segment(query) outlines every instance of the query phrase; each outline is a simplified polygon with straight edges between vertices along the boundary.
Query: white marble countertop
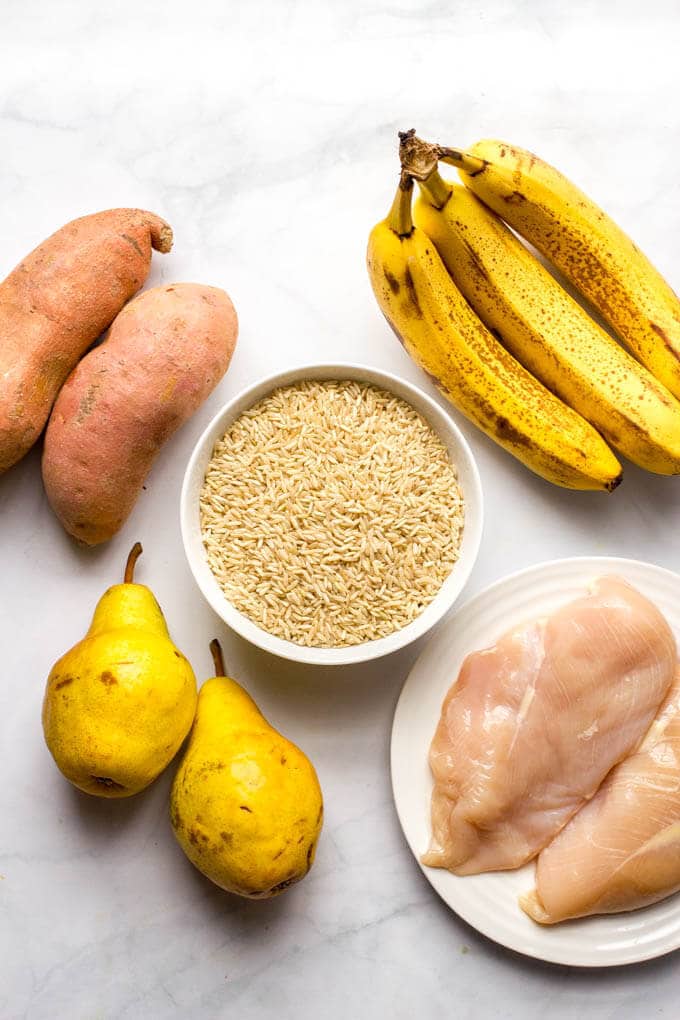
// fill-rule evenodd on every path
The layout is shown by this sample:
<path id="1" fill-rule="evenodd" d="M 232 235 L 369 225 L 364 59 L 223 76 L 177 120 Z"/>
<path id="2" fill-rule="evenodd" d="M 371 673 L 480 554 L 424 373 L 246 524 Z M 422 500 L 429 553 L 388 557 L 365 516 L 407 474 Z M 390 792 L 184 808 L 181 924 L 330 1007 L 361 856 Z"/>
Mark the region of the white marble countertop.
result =
<path id="1" fill-rule="evenodd" d="M 621 970 L 585 972 L 530 962 L 479 937 L 436 898 L 406 847 L 391 803 L 387 743 L 394 704 L 417 649 L 361 668 L 321 671 L 272 660 L 226 631 L 201 599 L 179 546 L 178 497 L 185 462 L 202 427 L 225 400 L 264 374 L 310 360 L 357 360 L 392 370 L 432 391 L 381 320 L 363 268 L 367 231 L 388 209 L 396 179 L 396 131 L 414 126 L 426 136 L 457 145 L 491 134 L 516 141 L 557 164 L 607 207 L 679 288 L 680 184 L 678 22 L 675 2 L 620 3 L 597 18 L 592 5 L 543 2 L 279 2 L 121 2 L 106 6 L 74 1 L 4 0 L 0 73 L 0 273 L 4 273 L 48 233 L 74 216 L 116 205 L 145 205 L 168 218 L 176 231 L 175 251 L 155 261 L 150 283 L 188 279 L 225 286 L 238 306 L 242 335 L 229 374 L 201 411 L 164 449 L 130 522 L 110 545 L 87 553 L 72 546 L 45 504 L 36 451 L 0 480 L 0 560 L 2 567 L 0 726 L 0 1016 L 5 1020 L 198 1017 L 396 1017 L 636 1019 L 677 1013 L 677 955 Z M 155 589 L 177 641 L 202 677 L 210 674 L 208 640 L 219 635 L 232 673 L 245 682 L 274 722 L 304 747 L 318 767 L 328 811 L 316 863 L 308 879 L 275 901 L 249 903 L 222 893 L 191 868 L 172 838 L 167 817 L 168 772 L 149 791 L 127 802 L 100 802 L 75 793 L 57 772 L 43 743 L 39 714 L 45 677 L 53 661 L 84 633 L 95 600 L 117 577 L 129 545 L 140 538 L 146 548 L 138 575 Z M 487 504 L 486 533 L 468 594 L 512 570 L 544 559 L 581 554 L 622 554 L 680 569 L 680 480 L 660 479 L 627 467 L 624 485 L 611 497 L 563 492 L 536 479 L 463 422 L 481 469 Z"/>

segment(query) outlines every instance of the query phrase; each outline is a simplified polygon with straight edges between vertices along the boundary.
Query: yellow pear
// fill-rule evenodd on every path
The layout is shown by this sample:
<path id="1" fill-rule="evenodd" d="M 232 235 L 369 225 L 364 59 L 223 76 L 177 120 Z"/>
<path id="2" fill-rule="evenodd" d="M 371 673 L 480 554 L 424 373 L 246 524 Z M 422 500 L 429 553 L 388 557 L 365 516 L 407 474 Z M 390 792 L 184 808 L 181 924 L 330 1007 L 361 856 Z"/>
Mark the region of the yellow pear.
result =
<path id="1" fill-rule="evenodd" d="M 217 675 L 204 683 L 199 692 L 197 711 L 189 743 L 172 786 L 170 813 L 175 836 L 189 859 L 198 869 L 221 888 L 248 898 L 272 897 L 304 877 L 312 865 L 323 816 L 322 794 L 314 767 L 304 753 L 269 724 L 251 698 L 237 682 L 226 677 L 219 642 L 210 643 Z"/>
<path id="2" fill-rule="evenodd" d="M 133 582 L 134 566 L 143 548 L 137 542 L 128 556 L 123 583 L 110 587 L 99 601 L 86 636 L 54 665 L 47 680 L 42 716 L 45 741 L 59 769 L 70 782 L 87 793 L 109 798 L 130 796 L 145 788 L 163 771 L 179 749 L 192 724 L 196 705 L 196 680 L 190 664 L 172 642 L 161 610 L 149 587 Z"/>

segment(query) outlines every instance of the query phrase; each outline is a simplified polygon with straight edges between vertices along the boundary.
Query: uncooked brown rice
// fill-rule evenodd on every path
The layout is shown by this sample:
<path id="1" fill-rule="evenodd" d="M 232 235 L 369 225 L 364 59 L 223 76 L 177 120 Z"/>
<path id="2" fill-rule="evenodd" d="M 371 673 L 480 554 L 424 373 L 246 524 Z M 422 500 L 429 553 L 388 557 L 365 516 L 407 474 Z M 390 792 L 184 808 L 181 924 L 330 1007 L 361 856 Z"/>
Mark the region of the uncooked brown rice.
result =
<path id="1" fill-rule="evenodd" d="M 307 647 L 341 647 L 383 637 L 408 624 L 432 601 L 458 558 L 464 518 L 463 502 L 455 469 L 442 442 L 413 407 L 391 393 L 357 381 L 305 381 L 276 390 L 240 415 L 214 448 L 200 496 L 201 527 L 209 564 L 228 601 L 270 634 Z"/>

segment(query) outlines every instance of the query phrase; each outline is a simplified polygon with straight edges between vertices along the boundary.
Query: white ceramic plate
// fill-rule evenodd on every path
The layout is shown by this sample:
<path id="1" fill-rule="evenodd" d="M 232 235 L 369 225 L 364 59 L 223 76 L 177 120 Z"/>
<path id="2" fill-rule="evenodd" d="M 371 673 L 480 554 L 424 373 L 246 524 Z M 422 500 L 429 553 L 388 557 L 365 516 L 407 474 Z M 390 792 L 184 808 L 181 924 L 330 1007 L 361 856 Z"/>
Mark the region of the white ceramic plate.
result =
<path id="1" fill-rule="evenodd" d="M 468 652 L 490 645 L 509 628 L 547 612 L 584 593 L 589 583 L 598 576 L 615 573 L 627 580 L 653 601 L 666 616 L 680 644 L 680 576 L 654 565 L 626 559 L 594 557 L 567 559 L 540 564 L 510 576 L 490 586 L 461 607 L 433 637 L 411 671 L 400 696 L 394 716 L 391 747 L 392 784 L 397 811 L 405 836 L 417 860 L 427 847 L 430 834 L 430 801 L 432 782 L 427 756 L 444 697 Z M 533 887 L 534 863 L 516 871 L 459 877 L 441 869 L 421 868 L 432 886 L 455 912 L 480 932 L 500 944 L 531 957 L 562 964 L 587 967 L 621 965 L 653 958 L 680 947 L 680 893 L 647 908 L 624 914 L 596 916 L 544 928 L 530 920 L 517 905 L 518 896 Z"/>

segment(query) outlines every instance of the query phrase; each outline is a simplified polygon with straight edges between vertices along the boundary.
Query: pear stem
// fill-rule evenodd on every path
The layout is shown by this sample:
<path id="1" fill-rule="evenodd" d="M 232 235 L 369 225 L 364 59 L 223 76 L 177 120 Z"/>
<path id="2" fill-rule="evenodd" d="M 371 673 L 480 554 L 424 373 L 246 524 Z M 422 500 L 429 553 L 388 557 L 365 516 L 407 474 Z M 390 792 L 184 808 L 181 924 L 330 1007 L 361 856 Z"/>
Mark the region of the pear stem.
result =
<path id="1" fill-rule="evenodd" d="M 140 542 L 136 542 L 129 553 L 126 564 L 124 575 L 124 583 L 129 584 L 133 583 L 133 576 L 136 563 L 143 550 L 142 546 Z"/>
<path id="2" fill-rule="evenodd" d="M 225 668 L 221 646 L 217 639 L 213 639 L 210 643 L 210 648 L 215 668 L 215 675 L 221 677 L 226 676 Z"/>
<path id="3" fill-rule="evenodd" d="M 403 170 L 400 176 L 399 186 L 387 218 L 387 223 L 391 230 L 401 237 L 408 236 L 412 233 L 414 227 L 411 212 L 411 208 L 413 185 L 413 178 Z"/>

